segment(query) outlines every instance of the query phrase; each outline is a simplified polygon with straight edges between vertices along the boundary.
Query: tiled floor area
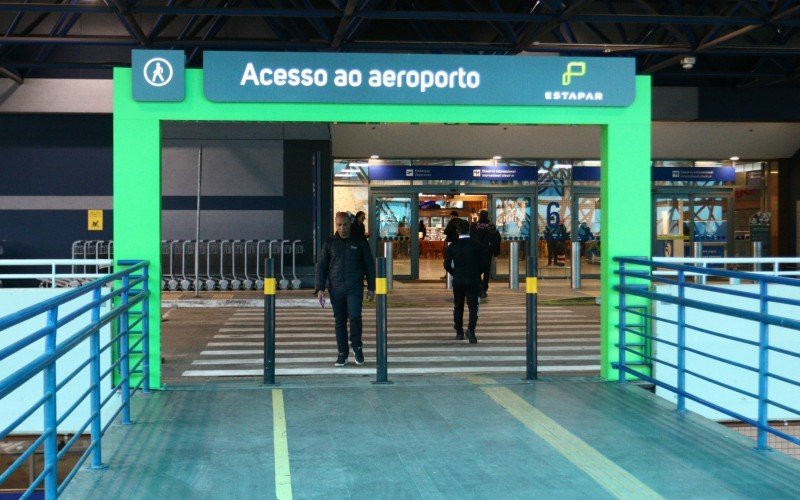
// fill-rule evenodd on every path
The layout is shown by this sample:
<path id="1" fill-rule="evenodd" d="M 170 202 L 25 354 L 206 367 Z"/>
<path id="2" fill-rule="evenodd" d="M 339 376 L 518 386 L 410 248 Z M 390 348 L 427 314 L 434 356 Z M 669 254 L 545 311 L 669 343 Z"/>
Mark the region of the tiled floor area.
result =
<path id="1" fill-rule="evenodd" d="M 81 470 L 65 493 L 66 498 L 276 498 L 796 498 L 800 481 L 800 462 L 779 453 L 754 453 L 751 441 L 730 429 L 695 416 L 674 412 L 674 407 L 638 387 L 581 379 L 520 382 L 518 378 L 471 378 L 434 376 L 396 380 L 392 386 L 376 386 L 364 380 L 336 379 L 291 382 L 274 389 L 249 383 L 180 387 L 134 398 L 134 426 L 112 426 L 104 443 L 103 458 L 111 466 L 105 471 Z"/>

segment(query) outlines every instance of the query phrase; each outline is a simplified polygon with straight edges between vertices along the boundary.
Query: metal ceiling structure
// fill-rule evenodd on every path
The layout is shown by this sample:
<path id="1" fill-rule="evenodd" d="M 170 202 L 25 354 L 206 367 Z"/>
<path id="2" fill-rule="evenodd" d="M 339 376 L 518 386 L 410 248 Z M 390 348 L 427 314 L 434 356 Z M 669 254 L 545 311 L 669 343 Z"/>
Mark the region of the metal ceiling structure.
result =
<path id="1" fill-rule="evenodd" d="M 638 74 L 652 74 L 655 86 L 706 86 L 736 88 L 777 87 L 800 88 L 800 0 L 679 1 L 675 0 L 571 0 L 163 0 L 67 0 L 45 1 L 15 0 L 0 3 L 0 76 L 23 84 L 25 78 L 109 78 L 112 66 L 130 66 L 130 49 L 141 48 L 186 50 L 188 67 L 201 67 L 203 50 L 392 52 L 454 54 L 606 56 L 636 57 Z"/>

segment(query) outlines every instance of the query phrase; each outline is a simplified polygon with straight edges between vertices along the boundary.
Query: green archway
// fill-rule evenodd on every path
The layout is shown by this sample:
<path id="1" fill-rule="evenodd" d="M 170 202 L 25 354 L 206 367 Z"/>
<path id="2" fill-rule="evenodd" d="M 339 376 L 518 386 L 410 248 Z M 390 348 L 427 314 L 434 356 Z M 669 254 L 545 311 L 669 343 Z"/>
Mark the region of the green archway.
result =
<path id="1" fill-rule="evenodd" d="M 186 93 L 183 102 L 135 102 L 132 96 L 132 69 L 118 68 L 114 71 L 114 238 L 116 259 L 147 259 L 151 262 L 150 287 L 152 291 L 150 311 L 160 311 L 161 167 L 161 121 L 326 122 L 440 123 L 558 125 L 594 125 L 602 127 L 601 220 L 604 234 L 601 261 L 601 377 L 610 380 L 616 379 L 618 373 L 610 366 L 619 356 L 615 347 L 618 295 L 612 289 L 618 281 L 613 273 L 612 258 L 619 256 L 650 256 L 651 212 L 650 142 L 651 138 L 651 86 L 649 76 L 635 76 L 635 101 L 626 107 L 480 105 L 253 103 L 221 103 L 209 101 L 204 95 L 202 70 L 186 70 Z M 152 314 L 150 326 L 151 365 L 151 387 L 158 388 L 161 383 L 160 356 L 160 314 Z"/>

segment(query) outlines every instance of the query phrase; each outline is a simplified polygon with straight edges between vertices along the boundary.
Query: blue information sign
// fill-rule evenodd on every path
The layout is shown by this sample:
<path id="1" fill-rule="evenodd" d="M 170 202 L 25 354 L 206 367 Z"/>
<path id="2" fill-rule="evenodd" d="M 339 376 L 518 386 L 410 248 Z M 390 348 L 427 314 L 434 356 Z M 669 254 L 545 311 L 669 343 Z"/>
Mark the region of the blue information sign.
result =
<path id="1" fill-rule="evenodd" d="M 184 100 L 185 94 L 185 53 L 180 50 L 132 50 L 132 94 L 135 101 L 179 102 Z"/>
<path id="2" fill-rule="evenodd" d="M 537 167 L 475 166 L 408 166 L 386 165 L 370 165 L 369 170 L 369 177 L 371 181 L 380 180 L 462 180 L 485 181 L 535 181 L 538 177 L 538 171 Z"/>
<path id="3" fill-rule="evenodd" d="M 735 182 L 735 169 L 732 167 L 703 167 L 679 168 L 653 167 L 651 171 L 652 181 L 705 181 L 728 182 Z M 572 169 L 572 177 L 573 181 L 599 181 L 601 173 L 600 167 L 576 167 Z"/>
<path id="4" fill-rule="evenodd" d="M 635 98 L 635 58 L 591 58 L 441 55 L 402 54 L 213 52 L 204 52 L 204 91 L 209 100 L 219 102 L 272 102 L 513 105 L 629 106 Z"/>

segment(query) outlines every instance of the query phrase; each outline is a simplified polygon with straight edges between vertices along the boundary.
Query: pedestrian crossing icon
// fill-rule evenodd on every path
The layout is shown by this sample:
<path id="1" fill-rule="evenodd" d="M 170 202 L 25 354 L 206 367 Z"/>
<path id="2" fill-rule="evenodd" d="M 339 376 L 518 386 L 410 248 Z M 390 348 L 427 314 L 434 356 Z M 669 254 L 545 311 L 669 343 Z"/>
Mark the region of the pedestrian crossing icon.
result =
<path id="1" fill-rule="evenodd" d="M 168 85 L 172 79 L 174 71 L 172 65 L 165 59 L 160 57 L 156 57 L 149 60 L 144 66 L 143 75 L 148 84 L 155 87 L 162 87 Z"/>

